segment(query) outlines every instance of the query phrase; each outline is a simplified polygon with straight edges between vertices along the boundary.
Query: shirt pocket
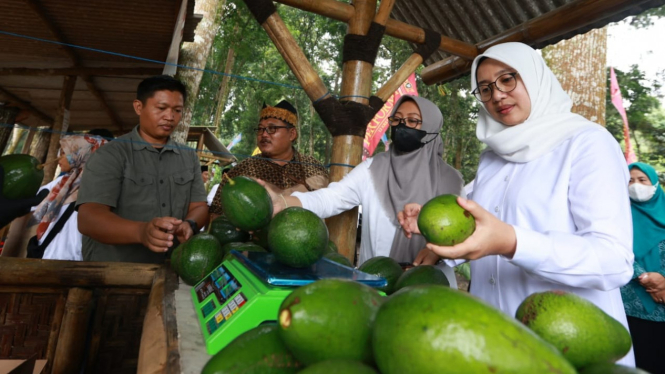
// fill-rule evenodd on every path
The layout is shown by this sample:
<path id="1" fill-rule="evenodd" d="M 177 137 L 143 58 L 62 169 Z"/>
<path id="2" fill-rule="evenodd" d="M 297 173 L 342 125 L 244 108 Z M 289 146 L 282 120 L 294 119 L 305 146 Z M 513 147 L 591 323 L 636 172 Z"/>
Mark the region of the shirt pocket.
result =
<path id="1" fill-rule="evenodd" d="M 194 173 L 190 171 L 184 171 L 172 174 L 170 178 L 171 182 L 171 203 L 173 208 L 172 215 L 174 218 L 183 219 L 186 217 L 190 201 L 191 193 L 194 177 Z"/>
<path id="2" fill-rule="evenodd" d="M 127 219 L 146 222 L 152 220 L 153 218 L 161 216 L 156 198 L 157 192 L 155 186 L 155 178 L 151 175 L 135 171 L 130 169 L 125 172 L 122 190 L 121 201 L 118 205 L 118 214 L 122 217 Z"/>

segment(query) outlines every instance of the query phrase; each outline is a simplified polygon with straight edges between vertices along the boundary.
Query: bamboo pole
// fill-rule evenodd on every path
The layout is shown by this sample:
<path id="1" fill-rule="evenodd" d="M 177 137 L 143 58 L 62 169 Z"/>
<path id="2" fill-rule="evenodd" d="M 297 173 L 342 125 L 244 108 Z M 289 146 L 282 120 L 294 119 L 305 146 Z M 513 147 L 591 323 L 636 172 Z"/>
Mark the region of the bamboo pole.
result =
<path id="1" fill-rule="evenodd" d="M 484 40 L 476 45 L 479 53 L 494 45 L 507 42 L 521 42 L 531 45 L 543 42 L 550 39 L 579 29 L 588 25 L 649 1 L 650 0 L 608 0 L 604 1 L 590 0 L 577 0 L 549 12 L 525 23 L 517 26 L 489 39 Z M 424 82 L 429 85 L 450 80 L 460 75 L 468 73 L 472 62 L 463 60 L 457 56 L 453 56 L 430 65 L 423 70 L 421 76 Z"/>
<path id="2" fill-rule="evenodd" d="M 46 365 L 43 371 L 45 373 L 51 373 L 51 367 L 53 364 L 56 353 L 57 346 L 63 320 L 63 316 L 65 311 L 66 299 L 66 294 L 65 290 L 61 290 L 62 295 L 57 300 L 52 317 L 52 321 L 50 331 L 45 357 L 47 361 Z M 24 290 L 26 288 L 20 287 Z"/>
<path id="3" fill-rule="evenodd" d="M 345 61 L 342 72 L 342 84 L 340 92 L 340 100 L 353 101 L 368 105 L 372 81 L 372 72 L 373 66 L 367 61 Z M 355 258 L 358 211 L 356 208 L 330 218 L 326 221 L 329 229 L 330 238 L 338 247 L 340 253 L 345 256 L 354 264 Z M 350 135 L 333 136 L 332 163 L 355 166 L 362 162 L 362 151 L 363 137 Z M 371 23 L 375 17 L 376 7 L 376 0 L 355 0 L 353 4 L 355 11 L 349 22 L 348 34 L 366 35 Z M 333 165 L 330 169 L 330 181 L 335 182 L 340 180 L 352 170 L 347 166 Z"/>
<path id="4" fill-rule="evenodd" d="M 351 20 L 355 11 L 354 6 L 335 0 L 276 0 L 277 2 L 347 23 Z M 422 28 L 392 19 L 388 19 L 385 24 L 386 28 L 386 34 L 409 42 L 421 44 L 425 42 L 425 32 Z M 469 43 L 447 37 L 442 35 L 439 50 L 468 59 L 473 59 L 478 53 L 476 47 Z"/>
<path id="5" fill-rule="evenodd" d="M 159 268 L 159 265 L 126 263 L 102 262 L 57 261 L 15 258 L 3 258 L 0 262 L 0 284 L 8 286 L 15 285 L 19 286 L 72 287 L 115 287 L 138 288 L 151 288 L 155 271 Z"/>
<path id="6" fill-rule="evenodd" d="M 294 74 L 304 90 L 312 102 L 326 98 L 330 95 L 325 85 L 306 57 L 289 31 L 280 16 L 276 12 L 269 16 L 262 26 Z"/>
<path id="7" fill-rule="evenodd" d="M 69 124 L 69 111 L 76 82 L 77 76 L 65 76 L 57 110 L 57 114 L 55 119 L 48 149 L 46 162 L 57 158 L 57 153 L 60 148 L 60 144 L 61 132 L 66 132 Z M 44 169 L 44 178 L 42 182 L 42 185 L 52 181 L 54 177 L 56 168 L 56 164 L 52 164 Z"/>
<path id="8" fill-rule="evenodd" d="M 54 373 L 79 373 L 83 360 L 83 355 L 89 316 L 90 316 L 92 296 L 93 294 L 92 290 L 80 288 L 71 288 L 68 294 L 63 318 L 55 354 L 52 371 Z"/>
<path id="9" fill-rule="evenodd" d="M 399 87 L 416 69 L 423 61 L 421 54 L 413 53 L 398 70 L 377 92 L 375 96 L 379 97 L 385 102 Z"/>

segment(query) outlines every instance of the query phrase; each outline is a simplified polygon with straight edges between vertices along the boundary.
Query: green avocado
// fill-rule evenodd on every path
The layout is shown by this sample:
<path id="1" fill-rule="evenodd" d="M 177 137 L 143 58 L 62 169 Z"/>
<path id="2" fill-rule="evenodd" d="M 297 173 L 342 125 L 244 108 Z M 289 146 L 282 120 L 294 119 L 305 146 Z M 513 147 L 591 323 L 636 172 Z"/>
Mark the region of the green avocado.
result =
<path id="1" fill-rule="evenodd" d="M 275 215 L 269 225 L 268 240 L 270 250 L 278 261 L 289 266 L 299 268 L 310 266 L 320 259 L 327 250 L 329 238 L 328 230 L 323 220 L 310 211 L 299 207 L 290 207 L 281 211 Z"/>
<path id="2" fill-rule="evenodd" d="M 223 254 L 220 244 L 214 236 L 205 233 L 201 233 L 191 237 L 188 241 L 178 246 L 173 252 L 171 256 L 171 266 L 187 285 L 195 285 L 222 262 Z"/>
<path id="3" fill-rule="evenodd" d="M 444 273 L 433 265 L 421 265 L 409 269 L 402 274 L 396 282 L 395 285 L 394 291 L 396 291 L 406 287 L 424 284 L 432 284 L 446 286 L 450 285 L 448 280 Z"/>
<path id="4" fill-rule="evenodd" d="M 353 268 L 353 264 L 344 256 L 338 253 L 334 252 L 329 252 L 322 256 L 332 261 L 340 264 L 345 266 Z"/>
<path id="5" fill-rule="evenodd" d="M 372 368 L 358 361 L 348 360 L 326 360 L 307 367 L 307 368 L 299 372 L 299 374 L 378 374 L 378 372 Z"/>
<path id="6" fill-rule="evenodd" d="M 599 363 L 587 367 L 580 371 L 580 374 L 650 374 L 645 371 L 638 368 L 634 368 L 616 364 L 612 363 Z"/>
<path id="7" fill-rule="evenodd" d="M 339 251 L 337 245 L 331 240 L 329 240 L 328 245 L 328 251 L 330 252 L 339 253 Z"/>
<path id="8" fill-rule="evenodd" d="M 384 287 L 378 288 L 377 289 L 384 292 L 389 295 L 394 292 L 397 281 L 403 273 L 402 268 L 397 261 L 389 257 L 381 256 L 377 256 L 364 262 L 358 269 L 363 272 L 383 277 L 387 280 L 388 284 Z"/>
<path id="9" fill-rule="evenodd" d="M 23 154 L 13 154 L 0 157 L 0 164 L 4 170 L 4 179 L 2 187 L 2 193 L 5 198 L 10 199 L 17 199 L 34 197 L 42 183 L 44 177 L 44 173 L 37 159 L 29 155 Z"/>
<path id="10" fill-rule="evenodd" d="M 268 226 L 265 227 L 259 230 L 253 232 L 251 236 L 251 242 L 260 246 L 269 251 L 268 236 Z"/>
<path id="11" fill-rule="evenodd" d="M 222 204 L 224 213 L 233 226 L 245 231 L 252 231 L 260 229 L 268 225 L 273 213 L 273 208 L 272 201 L 266 189 L 257 182 L 249 177 L 240 176 L 231 179 L 222 188 Z"/>
<path id="12" fill-rule="evenodd" d="M 458 204 L 456 195 L 447 194 L 435 197 L 429 201 L 422 207 L 417 220 L 418 227 L 422 235 L 426 238 L 427 242 L 442 246 L 451 246 L 464 241 L 475 231 L 475 219 L 469 212 L 465 210 Z"/>
<path id="13" fill-rule="evenodd" d="M 222 246 L 228 243 L 235 242 L 245 242 L 249 240 L 250 236 L 248 232 L 241 230 L 237 229 L 225 216 L 220 216 L 213 220 L 210 225 L 210 229 L 208 233 L 214 236 L 219 242 Z"/>
<path id="14" fill-rule="evenodd" d="M 380 372 L 384 374 L 425 373 L 447 374 L 451 373 L 478 374 L 500 373 L 523 374 L 576 374 L 575 370 L 557 350 L 517 321 L 467 293 L 437 285 L 421 285 L 402 289 L 390 296 L 379 309 L 373 325 L 372 342 L 375 360 Z"/>
<path id="15" fill-rule="evenodd" d="M 516 313 L 516 318 L 546 341 L 558 349 L 576 368 L 580 369 L 593 364 L 604 362 L 614 362 L 627 354 L 632 346 L 632 341 L 628 330 L 619 322 L 608 315 L 601 309 L 591 302 L 577 295 L 562 291 L 546 291 L 528 296 L 521 304 Z"/>
<path id="16" fill-rule="evenodd" d="M 299 372 L 303 367 L 287 349 L 280 339 L 277 325 L 262 325 L 252 329 L 240 335 L 210 359 L 204 367 L 201 374 L 289 374 Z"/>
<path id="17" fill-rule="evenodd" d="M 280 305 L 278 318 L 280 330 L 280 336 L 288 348 L 299 361 L 307 365 L 330 359 L 345 359 L 361 361 L 368 364 L 372 364 L 371 327 L 376 313 L 382 302 L 382 298 L 377 291 L 368 286 L 354 281 L 342 279 L 323 279 L 294 290 Z"/>

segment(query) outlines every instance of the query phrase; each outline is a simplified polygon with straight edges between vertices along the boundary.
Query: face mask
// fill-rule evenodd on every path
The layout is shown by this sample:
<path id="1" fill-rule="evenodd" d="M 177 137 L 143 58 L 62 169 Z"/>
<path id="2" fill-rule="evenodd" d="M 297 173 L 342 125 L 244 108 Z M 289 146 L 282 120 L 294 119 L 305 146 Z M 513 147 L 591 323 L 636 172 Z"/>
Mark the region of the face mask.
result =
<path id="1" fill-rule="evenodd" d="M 417 150 L 433 140 L 433 139 L 424 143 L 421 141 L 427 134 L 437 134 L 435 133 L 428 133 L 422 130 L 414 129 L 407 127 L 404 123 L 400 123 L 396 126 L 391 127 L 391 137 L 392 143 L 399 152 L 408 153 Z"/>
<path id="2" fill-rule="evenodd" d="M 656 191 L 657 186 L 649 186 L 638 183 L 634 183 L 628 187 L 630 199 L 640 202 L 644 202 L 650 200 L 654 195 Z"/>

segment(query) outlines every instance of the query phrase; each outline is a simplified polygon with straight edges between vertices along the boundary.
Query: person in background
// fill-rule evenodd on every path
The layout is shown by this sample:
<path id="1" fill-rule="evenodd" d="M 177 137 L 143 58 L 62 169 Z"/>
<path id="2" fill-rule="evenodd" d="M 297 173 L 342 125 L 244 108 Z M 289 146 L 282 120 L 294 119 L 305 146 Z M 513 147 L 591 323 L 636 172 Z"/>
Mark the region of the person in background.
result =
<path id="1" fill-rule="evenodd" d="M 665 373 L 665 364 L 660 356 L 663 352 L 661 339 L 665 334 L 665 195 L 658 181 L 658 176 L 654 168 L 644 163 L 637 162 L 629 165 L 630 177 L 628 192 L 630 197 L 633 226 L 633 252 L 635 256 L 633 279 L 620 289 L 633 343 L 637 367 L 652 373 Z"/>
<path id="2" fill-rule="evenodd" d="M 473 61 L 471 72 L 473 94 L 483 104 L 478 114 L 477 137 L 488 146 L 481 156 L 470 200 L 459 197 L 457 202 L 476 219 L 476 231 L 463 242 L 450 247 L 438 246 L 430 243 L 426 246 L 446 259 L 471 260 L 471 279 L 470 292 L 511 316 L 526 297 L 536 292 L 560 290 L 576 294 L 592 302 L 628 328 L 619 288 L 630 280 L 633 272 L 632 231 L 627 185 L 629 178 L 622 152 L 617 142 L 605 128 L 571 112 L 572 102 L 538 52 L 523 43 L 505 43 L 491 47 Z M 406 235 L 418 233 L 417 220 L 420 204 L 408 204 L 398 216 Z M 635 366 L 632 350 L 618 363 Z"/>
<path id="3" fill-rule="evenodd" d="M 201 165 L 201 173 L 202 179 L 204 184 L 207 184 L 210 178 L 210 174 L 208 165 Z"/>
<path id="4" fill-rule="evenodd" d="M 169 249 L 188 239 L 208 222 L 206 195 L 197 154 L 189 150 L 185 145 L 174 142 L 170 136 L 181 119 L 186 92 L 185 86 L 179 81 L 169 76 L 156 76 L 145 79 L 138 85 L 136 98 L 132 104 L 140 123 L 129 133 L 99 149 L 88 161 L 82 180 L 77 203 L 79 214 L 78 228 L 83 235 L 83 258 L 87 261 L 116 261 L 146 263 L 162 263 L 167 257 Z"/>
<path id="5" fill-rule="evenodd" d="M 279 191 L 271 191 L 275 213 L 289 206 L 300 206 L 312 211 L 322 218 L 326 218 L 361 205 L 362 209 L 361 244 L 358 265 L 376 256 L 388 256 L 399 262 L 407 262 L 416 265 L 435 265 L 440 257 L 425 247 L 426 243 L 422 236 L 407 239 L 402 235 L 396 216 L 406 203 L 416 201 L 422 204 L 441 194 L 462 194 L 463 181 L 460 173 L 443 161 L 443 142 L 439 133 L 444 123 L 442 113 L 434 103 L 421 97 L 404 95 L 395 105 L 389 119 L 392 143 L 388 151 L 367 159 L 356 167 L 340 181 L 331 183 L 327 188 L 312 192 L 296 192 L 286 197 Z M 442 269 L 452 285 L 456 285 L 453 270 L 444 264 Z"/>
<path id="6" fill-rule="evenodd" d="M 264 105 L 260 113 L 260 120 L 256 130 L 258 147 L 261 152 L 260 156 L 245 159 L 226 174 L 230 178 L 245 176 L 262 180 L 287 194 L 296 191 L 313 191 L 327 186 L 329 180 L 328 173 L 321 163 L 309 155 L 303 155 L 294 148 L 293 144 L 298 136 L 296 125 L 298 122 L 297 111 L 289 102 L 283 100 L 274 107 Z M 224 176 L 210 207 L 211 218 L 213 219 L 222 214 L 221 192 L 228 180 Z"/>
<path id="7" fill-rule="evenodd" d="M 63 136 L 60 140 L 61 150 L 61 156 L 58 160 L 60 168 L 64 174 L 40 188 L 40 192 L 44 190 L 48 191 L 48 197 L 37 206 L 28 222 L 28 226 L 36 226 L 36 236 L 31 239 L 28 246 L 28 256 L 36 258 L 81 261 L 82 257 L 81 250 L 81 235 L 78 229 L 77 213 L 74 209 L 79 190 L 81 178 L 84 172 L 84 167 L 92 153 L 107 142 L 103 137 L 84 135 Z M 60 230 L 56 233 L 51 233 L 53 229 Z M 59 220 L 66 220 L 58 225 Z"/>

